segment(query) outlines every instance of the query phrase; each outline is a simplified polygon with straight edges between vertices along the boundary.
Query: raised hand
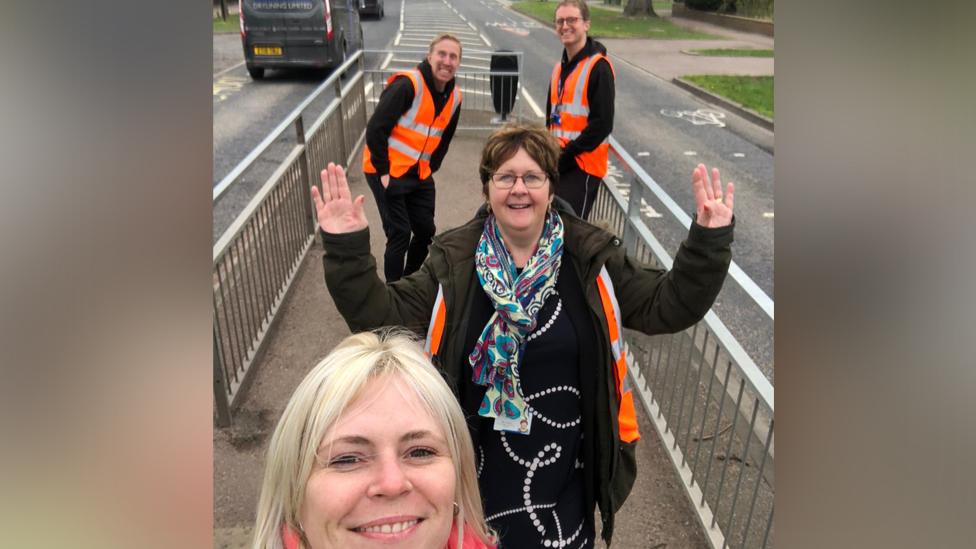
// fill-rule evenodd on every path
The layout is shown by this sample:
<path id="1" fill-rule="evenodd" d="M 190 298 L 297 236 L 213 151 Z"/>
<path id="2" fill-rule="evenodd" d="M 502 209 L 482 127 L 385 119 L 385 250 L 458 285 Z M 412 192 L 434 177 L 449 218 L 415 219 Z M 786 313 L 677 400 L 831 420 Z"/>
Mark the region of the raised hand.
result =
<path id="1" fill-rule="evenodd" d="M 729 182 L 723 197 L 719 169 L 712 168 L 710 180 L 708 171 L 704 164 L 699 164 L 692 173 L 692 185 L 696 203 L 697 224 L 704 227 L 715 228 L 730 225 L 733 217 L 734 187 L 733 183 Z"/>
<path id="2" fill-rule="evenodd" d="M 318 190 L 317 186 L 312 187 L 311 194 L 320 227 L 325 232 L 335 234 L 349 233 L 361 230 L 368 226 L 363 207 L 364 197 L 360 194 L 356 199 L 352 199 L 343 167 L 330 162 L 325 170 L 321 171 L 322 191 Z"/>

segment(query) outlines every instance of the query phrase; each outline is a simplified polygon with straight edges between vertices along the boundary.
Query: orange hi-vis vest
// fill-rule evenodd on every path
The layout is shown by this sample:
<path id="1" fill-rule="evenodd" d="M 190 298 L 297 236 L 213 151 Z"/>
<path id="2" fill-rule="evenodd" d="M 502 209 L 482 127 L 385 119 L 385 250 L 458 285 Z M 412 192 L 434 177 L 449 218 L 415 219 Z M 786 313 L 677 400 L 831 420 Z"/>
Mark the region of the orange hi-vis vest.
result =
<path id="1" fill-rule="evenodd" d="M 617 413 L 617 421 L 620 441 L 627 443 L 634 442 L 640 438 L 632 392 L 627 377 L 627 353 L 623 335 L 619 305 L 615 295 L 611 279 L 605 267 L 603 267 L 596 281 L 609 335 L 611 351 L 614 362 L 613 369 L 615 381 L 615 391 L 619 405 Z M 437 355 L 443 340 L 446 316 L 446 307 L 443 294 L 443 287 L 439 285 L 425 342 L 425 350 L 431 359 Z"/>
<path id="2" fill-rule="evenodd" d="M 389 174 L 393 177 L 400 177 L 416 164 L 418 168 L 420 178 L 425 179 L 431 175 L 430 160 L 432 154 L 440 144 L 443 133 L 461 103 L 461 92 L 457 85 L 439 115 L 435 117 L 435 105 L 421 73 L 418 69 L 396 73 L 388 79 L 387 85 L 391 84 L 395 78 L 402 76 L 409 78 L 414 88 L 414 97 L 411 107 L 399 119 L 392 131 L 388 141 Z M 378 173 L 371 161 L 370 151 L 367 145 L 363 152 L 363 168 L 365 173 Z"/>
<path id="3" fill-rule="evenodd" d="M 559 61 L 555 64 L 550 85 L 550 104 L 558 117 L 550 116 L 550 131 L 559 140 L 561 147 L 565 147 L 568 142 L 579 137 L 587 125 L 589 113 L 589 101 L 587 96 L 589 77 L 594 64 L 603 59 L 610 65 L 612 73 L 614 71 L 609 59 L 602 54 L 596 54 L 580 60 L 566 78 L 565 83 L 560 87 L 562 65 Z M 607 139 L 591 151 L 581 153 L 576 156 L 576 161 L 581 170 L 597 178 L 603 178 L 607 172 L 609 143 Z"/>

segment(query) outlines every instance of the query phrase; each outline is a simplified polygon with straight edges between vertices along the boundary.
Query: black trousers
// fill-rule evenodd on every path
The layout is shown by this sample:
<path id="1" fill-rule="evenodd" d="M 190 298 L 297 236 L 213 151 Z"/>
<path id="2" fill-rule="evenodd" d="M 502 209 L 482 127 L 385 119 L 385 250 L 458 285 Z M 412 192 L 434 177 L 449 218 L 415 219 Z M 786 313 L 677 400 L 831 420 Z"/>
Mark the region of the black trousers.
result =
<path id="1" fill-rule="evenodd" d="M 422 180 L 412 177 L 395 178 L 391 176 L 388 188 L 384 189 L 378 175 L 366 173 L 366 179 L 376 201 L 387 240 L 384 258 L 384 275 L 387 283 L 393 282 L 418 270 L 427 256 L 429 245 L 436 230 L 434 222 L 435 204 L 435 185 L 432 177 Z"/>
<path id="2" fill-rule="evenodd" d="M 587 219 L 596 197 L 598 190 L 603 183 L 602 179 L 590 175 L 576 167 L 576 168 L 568 172 L 560 174 L 559 181 L 555 188 L 555 194 L 569 202 L 578 216 L 582 219 Z"/>

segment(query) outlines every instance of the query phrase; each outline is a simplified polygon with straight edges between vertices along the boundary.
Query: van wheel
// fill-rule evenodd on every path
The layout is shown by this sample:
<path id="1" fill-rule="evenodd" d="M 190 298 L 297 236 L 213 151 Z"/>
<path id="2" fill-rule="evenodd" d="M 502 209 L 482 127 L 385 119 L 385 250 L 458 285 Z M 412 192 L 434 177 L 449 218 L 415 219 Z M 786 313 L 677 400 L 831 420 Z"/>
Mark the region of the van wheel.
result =
<path id="1" fill-rule="evenodd" d="M 259 80 L 263 78 L 266 70 L 262 67 L 256 67 L 248 66 L 247 70 L 250 76 L 255 80 Z"/>

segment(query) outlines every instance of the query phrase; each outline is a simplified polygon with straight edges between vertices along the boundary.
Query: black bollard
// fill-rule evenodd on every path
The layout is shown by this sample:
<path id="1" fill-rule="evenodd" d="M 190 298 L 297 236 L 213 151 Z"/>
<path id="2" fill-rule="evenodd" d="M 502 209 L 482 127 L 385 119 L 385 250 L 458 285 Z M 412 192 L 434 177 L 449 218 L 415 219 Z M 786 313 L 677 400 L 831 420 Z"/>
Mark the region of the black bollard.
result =
<path id="1" fill-rule="evenodd" d="M 518 63 L 516 54 L 507 53 L 510 50 L 499 50 L 491 56 L 490 71 L 494 74 L 490 75 L 490 86 L 494 109 L 496 113 L 500 114 L 500 118 L 493 119 L 492 123 L 504 123 L 507 119 L 507 115 L 511 113 L 515 102 L 518 84 L 518 74 L 506 75 L 496 75 L 495 72 L 518 73 Z"/>

